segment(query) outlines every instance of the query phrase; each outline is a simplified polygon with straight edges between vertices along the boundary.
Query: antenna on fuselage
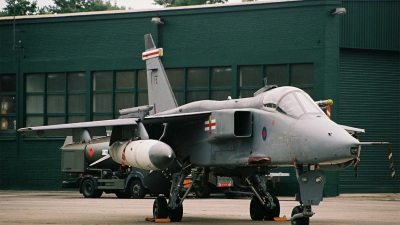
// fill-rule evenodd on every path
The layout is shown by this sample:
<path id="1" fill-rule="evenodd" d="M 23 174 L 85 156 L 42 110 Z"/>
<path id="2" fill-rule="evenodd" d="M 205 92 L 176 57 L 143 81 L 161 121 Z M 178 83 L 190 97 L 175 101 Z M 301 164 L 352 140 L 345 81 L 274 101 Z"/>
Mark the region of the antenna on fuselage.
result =
<path id="1" fill-rule="evenodd" d="M 254 93 L 254 96 L 256 96 L 269 90 L 275 88 L 279 86 L 275 85 L 268 85 L 267 80 L 268 77 L 264 77 L 263 79 L 264 83 L 264 87 L 260 88 L 259 90 Z"/>
<path id="2" fill-rule="evenodd" d="M 268 82 L 267 84 L 268 77 L 264 77 L 263 79 L 264 83 L 264 87 L 267 87 Z"/>

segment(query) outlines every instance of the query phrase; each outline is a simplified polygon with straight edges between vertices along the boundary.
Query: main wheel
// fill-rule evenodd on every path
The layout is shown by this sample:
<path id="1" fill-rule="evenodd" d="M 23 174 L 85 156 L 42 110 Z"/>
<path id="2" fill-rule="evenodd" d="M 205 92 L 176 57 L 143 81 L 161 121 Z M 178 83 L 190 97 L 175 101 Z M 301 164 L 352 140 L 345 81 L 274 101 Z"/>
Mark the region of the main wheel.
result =
<path id="1" fill-rule="evenodd" d="M 153 217 L 154 219 L 161 218 L 167 218 L 169 213 L 168 208 L 167 202 L 165 198 L 163 197 L 157 197 L 154 202 L 153 205 Z"/>
<path id="2" fill-rule="evenodd" d="M 301 217 L 303 218 L 299 218 L 291 221 L 291 224 L 294 225 L 309 225 L 309 217 Z M 293 208 L 291 215 L 293 218 L 293 215 L 298 214 L 303 212 L 303 208 L 301 206 L 297 206 Z"/>
<path id="3" fill-rule="evenodd" d="M 267 220 L 274 220 L 274 217 L 279 217 L 280 213 L 280 204 L 278 199 L 274 196 L 273 197 L 273 201 L 275 205 L 275 208 L 270 210 L 268 210 L 266 211 L 264 219 Z"/>
<path id="4" fill-rule="evenodd" d="M 183 205 L 181 205 L 181 206 L 175 209 L 170 211 L 169 213 L 169 217 L 172 223 L 173 222 L 180 222 L 182 220 L 183 214 Z"/>
<path id="5" fill-rule="evenodd" d="M 250 215 L 252 220 L 263 220 L 265 215 L 265 209 L 257 197 L 253 197 L 251 200 L 250 205 Z"/>
<path id="6" fill-rule="evenodd" d="M 95 188 L 95 184 L 93 180 L 89 179 L 87 179 L 83 181 L 82 186 L 82 193 L 85 198 L 98 198 L 102 196 L 103 191 L 99 190 Z"/>
<path id="7" fill-rule="evenodd" d="M 198 188 L 195 189 L 195 193 L 197 198 L 209 198 L 211 193 L 210 188 L 208 185 L 209 184 L 207 184 L 202 187 Z"/>
<path id="8" fill-rule="evenodd" d="M 145 197 L 146 193 L 145 189 L 141 181 L 137 179 L 136 179 L 131 183 L 130 188 L 130 192 L 132 197 L 136 199 L 140 199 Z"/>

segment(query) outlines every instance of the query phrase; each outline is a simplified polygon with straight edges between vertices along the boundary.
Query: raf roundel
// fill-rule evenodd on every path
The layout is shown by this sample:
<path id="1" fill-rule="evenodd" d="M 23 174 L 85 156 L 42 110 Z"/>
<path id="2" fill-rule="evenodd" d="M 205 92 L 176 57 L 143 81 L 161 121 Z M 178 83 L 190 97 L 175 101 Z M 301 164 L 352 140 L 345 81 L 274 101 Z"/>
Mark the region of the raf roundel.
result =
<path id="1" fill-rule="evenodd" d="M 265 141 L 267 137 L 267 132 L 266 127 L 263 127 L 262 132 L 262 139 Z"/>

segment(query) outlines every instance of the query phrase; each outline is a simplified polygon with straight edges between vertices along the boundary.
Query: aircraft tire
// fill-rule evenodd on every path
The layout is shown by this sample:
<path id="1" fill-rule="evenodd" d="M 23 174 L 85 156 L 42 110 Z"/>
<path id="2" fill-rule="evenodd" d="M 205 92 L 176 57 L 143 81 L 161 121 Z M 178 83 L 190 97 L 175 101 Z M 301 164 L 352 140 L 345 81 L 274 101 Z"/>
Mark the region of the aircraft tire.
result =
<path id="1" fill-rule="evenodd" d="M 207 184 L 202 187 L 198 188 L 195 189 L 195 193 L 197 198 L 209 198 L 211 193 L 210 188 L 208 185 L 209 184 Z"/>
<path id="2" fill-rule="evenodd" d="M 104 192 L 95 188 L 95 184 L 93 180 L 89 179 L 87 179 L 83 181 L 82 186 L 82 193 L 85 198 L 100 198 L 102 194 Z"/>
<path id="3" fill-rule="evenodd" d="M 168 218 L 168 214 L 169 214 L 167 202 L 165 198 L 166 197 L 157 197 L 154 202 L 153 205 L 153 217 L 154 219 L 161 218 Z"/>
<path id="4" fill-rule="evenodd" d="M 299 218 L 291 221 L 291 224 L 294 225 L 309 225 L 309 217 L 301 217 L 303 218 Z M 297 206 L 293 208 L 291 216 L 293 217 L 293 215 L 300 213 L 304 212 L 303 211 L 303 208 L 301 206 Z"/>
<path id="5" fill-rule="evenodd" d="M 169 213 L 169 217 L 172 223 L 173 222 L 180 222 L 182 220 L 183 214 L 183 205 L 181 205 L 181 206 L 175 209 L 176 210 L 171 210 Z"/>
<path id="6" fill-rule="evenodd" d="M 258 199 L 255 197 L 254 196 L 251 200 L 250 205 L 250 215 L 252 220 L 263 220 L 265 215 L 265 209 Z"/>
<path id="7" fill-rule="evenodd" d="M 139 179 L 134 179 L 130 186 L 130 192 L 131 196 L 135 199 L 141 199 L 145 197 L 146 193 L 145 189 L 142 183 Z"/>
<path id="8" fill-rule="evenodd" d="M 264 219 L 267 220 L 274 220 L 274 217 L 279 217 L 280 213 L 280 204 L 278 199 L 276 198 L 278 197 L 273 196 L 273 201 L 275 205 L 275 208 L 271 210 L 268 210 L 266 211 Z"/>

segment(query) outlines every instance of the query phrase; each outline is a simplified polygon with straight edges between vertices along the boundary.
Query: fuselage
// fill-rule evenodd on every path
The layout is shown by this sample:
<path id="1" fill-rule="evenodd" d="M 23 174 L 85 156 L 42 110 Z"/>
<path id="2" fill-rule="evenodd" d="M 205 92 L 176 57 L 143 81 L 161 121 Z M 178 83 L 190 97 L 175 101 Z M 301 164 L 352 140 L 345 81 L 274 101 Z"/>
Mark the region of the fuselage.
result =
<path id="1" fill-rule="evenodd" d="M 198 166 L 234 167 L 247 165 L 254 159 L 270 158 L 269 166 L 281 166 L 292 165 L 294 159 L 300 164 L 336 164 L 346 162 L 358 156 L 353 154 L 350 149 L 358 146 L 359 142 L 337 124 L 329 119 L 324 113 L 304 91 L 294 87 L 280 87 L 268 91 L 251 98 L 236 99 L 221 101 L 213 101 L 207 100 L 190 103 L 155 115 L 165 115 L 202 112 L 210 112 L 210 117 L 196 123 L 184 124 L 170 124 L 174 133 L 173 143 L 178 156 L 185 157 L 190 156 L 191 163 Z M 251 116 L 249 123 L 251 131 L 250 135 L 244 136 L 235 136 L 234 131 L 232 137 L 225 134 L 231 125 L 235 129 L 235 123 L 239 123 L 243 119 L 235 115 L 233 120 L 229 120 L 229 113 L 235 113 L 235 110 L 248 112 Z M 207 120 L 210 124 L 207 131 Z M 222 130 L 221 126 L 228 128 Z M 221 117 L 219 112 L 224 112 Z M 218 133 L 223 131 L 224 135 Z"/>

